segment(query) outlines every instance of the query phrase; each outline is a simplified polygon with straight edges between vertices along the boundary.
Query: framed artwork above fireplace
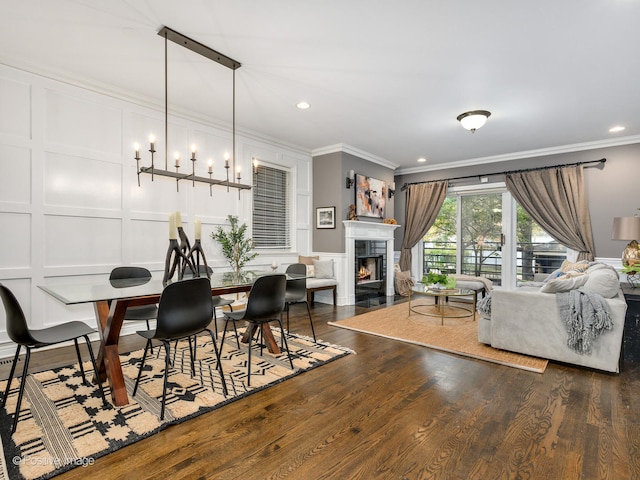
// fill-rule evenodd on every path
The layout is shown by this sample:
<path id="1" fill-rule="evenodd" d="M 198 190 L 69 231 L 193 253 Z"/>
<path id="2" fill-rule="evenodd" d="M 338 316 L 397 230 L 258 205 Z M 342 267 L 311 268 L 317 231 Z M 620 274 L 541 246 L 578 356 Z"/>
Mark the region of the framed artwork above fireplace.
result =
<path id="1" fill-rule="evenodd" d="M 381 218 L 385 218 L 386 208 L 387 187 L 385 182 L 377 179 L 359 174 L 355 174 L 355 196 L 356 214 L 359 216 Z"/>

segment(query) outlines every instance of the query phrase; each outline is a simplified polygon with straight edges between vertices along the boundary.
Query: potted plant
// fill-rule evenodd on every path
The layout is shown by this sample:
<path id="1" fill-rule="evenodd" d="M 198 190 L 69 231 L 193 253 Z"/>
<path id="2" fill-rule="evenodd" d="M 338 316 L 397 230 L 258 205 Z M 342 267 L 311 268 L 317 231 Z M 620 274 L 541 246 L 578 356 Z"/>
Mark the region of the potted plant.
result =
<path id="1" fill-rule="evenodd" d="M 423 276 L 422 283 L 429 285 L 434 285 L 438 288 L 449 289 L 453 289 L 456 285 L 456 281 L 455 277 L 447 275 L 442 273 L 438 270 L 430 270 L 427 275 Z"/>
<path id="2" fill-rule="evenodd" d="M 227 219 L 232 227 L 227 231 L 219 226 L 216 231 L 211 233 L 211 237 L 221 245 L 222 253 L 237 276 L 245 264 L 258 256 L 258 252 L 252 252 L 254 247 L 254 243 L 250 238 L 246 238 L 247 224 L 239 225 L 239 221 L 238 216 L 228 215 Z"/>

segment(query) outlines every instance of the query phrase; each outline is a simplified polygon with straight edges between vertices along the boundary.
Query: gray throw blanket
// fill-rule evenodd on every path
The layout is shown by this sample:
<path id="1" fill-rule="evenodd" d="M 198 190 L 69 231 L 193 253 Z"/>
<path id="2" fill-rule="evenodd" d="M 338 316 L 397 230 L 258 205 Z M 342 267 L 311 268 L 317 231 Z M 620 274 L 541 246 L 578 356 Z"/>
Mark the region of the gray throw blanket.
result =
<path id="1" fill-rule="evenodd" d="M 593 340 L 606 330 L 612 329 L 612 324 L 609 306 L 601 295 L 595 292 L 581 287 L 567 292 L 556 293 L 557 301 L 561 319 L 565 322 L 568 334 L 567 344 L 571 349 L 580 354 L 590 354 Z"/>

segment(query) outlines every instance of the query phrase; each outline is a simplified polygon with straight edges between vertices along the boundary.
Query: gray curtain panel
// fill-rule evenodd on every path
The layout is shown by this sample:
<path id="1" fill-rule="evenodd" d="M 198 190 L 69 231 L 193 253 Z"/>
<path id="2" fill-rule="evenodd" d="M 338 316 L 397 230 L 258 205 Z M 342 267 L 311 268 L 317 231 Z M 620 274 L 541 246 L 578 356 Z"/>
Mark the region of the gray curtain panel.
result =
<path id="1" fill-rule="evenodd" d="M 410 270 L 412 257 L 411 252 L 411 248 L 419 242 L 433 224 L 439 212 L 446 197 L 448 186 L 448 181 L 433 182 L 413 185 L 408 185 L 407 195 L 404 234 L 402 245 L 400 260 L 400 267 L 401 271 L 406 271 Z"/>
<path id="2" fill-rule="evenodd" d="M 555 239 L 569 248 L 579 252 L 578 259 L 592 261 L 595 257 L 595 249 L 589 210 L 584 189 L 583 172 L 583 165 L 554 168 L 513 173 L 509 173 L 505 177 L 507 188 L 529 215 L 546 231 Z"/>

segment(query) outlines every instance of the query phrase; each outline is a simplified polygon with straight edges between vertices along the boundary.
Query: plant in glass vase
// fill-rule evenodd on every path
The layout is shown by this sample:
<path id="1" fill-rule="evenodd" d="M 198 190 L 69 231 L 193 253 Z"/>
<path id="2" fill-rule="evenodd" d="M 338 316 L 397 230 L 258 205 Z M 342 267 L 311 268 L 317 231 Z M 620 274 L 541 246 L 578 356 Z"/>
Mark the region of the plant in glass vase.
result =
<path id="1" fill-rule="evenodd" d="M 219 226 L 216 231 L 211 233 L 211 238 L 218 242 L 221 246 L 223 256 L 229 263 L 237 276 L 244 265 L 258 256 L 258 252 L 252 252 L 255 243 L 250 238 L 246 238 L 247 224 L 239 225 L 239 221 L 238 216 L 228 215 L 227 219 L 232 227 L 227 231 Z"/>
<path id="2" fill-rule="evenodd" d="M 636 288 L 640 288 L 640 260 L 638 263 L 634 263 L 627 266 L 624 266 L 621 272 L 626 275 L 627 281 L 631 287 Z"/>
<path id="3" fill-rule="evenodd" d="M 453 289 L 456 285 L 456 281 L 455 277 L 441 273 L 440 271 L 435 269 L 429 271 L 422 279 L 422 283 L 429 285 L 433 285 L 437 288 L 446 289 Z"/>

